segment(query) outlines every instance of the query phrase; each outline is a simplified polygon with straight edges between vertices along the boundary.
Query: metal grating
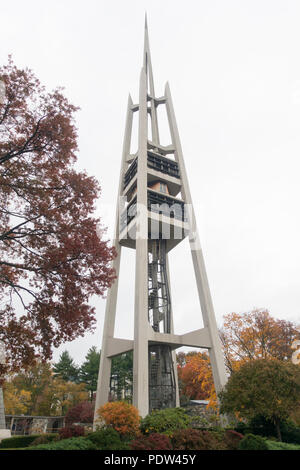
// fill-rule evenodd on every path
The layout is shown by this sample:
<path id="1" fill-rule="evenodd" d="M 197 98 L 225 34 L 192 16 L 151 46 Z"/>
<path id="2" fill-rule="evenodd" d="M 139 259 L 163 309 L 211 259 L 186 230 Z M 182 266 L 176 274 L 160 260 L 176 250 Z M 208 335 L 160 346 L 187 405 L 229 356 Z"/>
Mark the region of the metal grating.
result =
<path id="1" fill-rule="evenodd" d="M 166 263 L 166 240 L 161 239 L 159 240 L 149 240 L 148 271 L 148 320 L 154 331 L 158 332 L 167 333 L 171 333 L 171 305 Z M 149 406 L 150 412 L 155 409 L 159 409 L 176 406 L 176 393 L 174 371 L 174 367 L 171 348 L 167 345 L 151 345 L 149 348 Z"/>
<path id="2" fill-rule="evenodd" d="M 168 158 L 164 157 L 153 152 L 148 151 L 147 156 L 147 161 L 148 167 L 169 175 L 173 177 L 180 178 L 179 168 L 177 162 Z"/>
<path id="3" fill-rule="evenodd" d="M 147 155 L 147 165 L 148 167 L 160 172 L 176 178 L 180 178 L 179 166 L 175 161 L 155 153 L 148 150 Z M 124 176 L 124 180 L 123 189 L 125 189 L 130 182 L 137 173 L 138 157 L 136 157 L 130 165 L 126 172 Z"/>

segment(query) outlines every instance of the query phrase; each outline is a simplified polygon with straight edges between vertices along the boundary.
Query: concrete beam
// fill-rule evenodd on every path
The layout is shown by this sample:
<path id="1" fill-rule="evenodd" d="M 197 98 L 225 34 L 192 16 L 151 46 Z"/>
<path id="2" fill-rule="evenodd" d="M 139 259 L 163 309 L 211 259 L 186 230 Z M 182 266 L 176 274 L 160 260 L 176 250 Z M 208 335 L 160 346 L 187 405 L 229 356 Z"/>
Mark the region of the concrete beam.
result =
<path id="1" fill-rule="evenodd" d="M 128 351 L 133 350 L 133 344 L 134 346 L 133 340 L 129 340 L 117 338 L 110 338 L 108 339 L 107 350 L 107 357 L 111 357 L 128 352 Z"/>
<path id="2" fill-rule="evenodd" d="M 158 343 L 171 345 L 172 349 L 180 348 L 182 346 L 211 349 L 211 343 L 208 329 L 206 328 L 199 329 L 182 335 L 168 334 L 164 333 L 154 332 L 149 324 L 148 335 L 148 341 L 151 343 Z"/>

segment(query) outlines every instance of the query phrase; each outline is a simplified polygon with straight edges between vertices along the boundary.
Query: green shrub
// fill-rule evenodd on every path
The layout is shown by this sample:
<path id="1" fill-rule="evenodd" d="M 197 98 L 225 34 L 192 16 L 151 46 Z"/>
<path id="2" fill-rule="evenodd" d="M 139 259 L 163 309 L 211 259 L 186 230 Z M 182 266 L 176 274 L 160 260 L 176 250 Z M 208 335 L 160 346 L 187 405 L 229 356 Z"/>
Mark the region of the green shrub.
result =
<path id="1" fill-rule="evenodd" d="M 188 427 L 191 421 L 191 419 L 186 413 L 184 409 L 180 408 L 168 408 L 161 410 L 156 410 L 142 419 L 140 427 L 143 433 L 147 434 L 154 433 L 162 433 L 171 436 L 173 432 L 179 429 L 184 429 Z"/>
<path id="2" fill-rule="evenodd" d="M 251 434 L 248 434 L 240 441 L 238 449 L 241 450 L 268 450 L 268 446 L 266 440 L 260 436 Z"/>
<path id="3" fill-rule="evenodd" d="M 300 450 L 300 445 L 291 444 L 283 442 L 278 442 L 270 440 L 267 440 L 266 442 L 269 450 Z"/>
<path id="4" fill-rule="evenodd" d="M 109 428 L 104 428 L 92 433 L 88 434 L 85 438 L 94 443 L 98 450 L 126 450 L 130 448 L 127 443 L 121 440 L 119 433 L 111 427 L 107 427 Z"/>
<path id="5" fill-rule="evenodd" d="M 247 434 L 249 433 L 263 436 L 268 437 L 277 437 L 277 433 L 275 425 L 271 420 L 264 417 L 265 416 L 257 415 L 249 421 L 249 425 L 242 424 L 237 426 L 235 429 L 243 434 Z M 300 444 L 300 428 L 298 427 L 291 421 L 285 420 L 287 421 L 281 421 L 280 426 L 282 441 L 289 443 Z M 244 426 L 244 432 L 241 430 Z"/>
<path id="6" fill-rule="evenodd" d="M 73 437 L 73 438 L 61 440 L 53 442 L 46 444 L 42 444 L 34 447 L 30 447 L 27 449 L 34 450 L 97 450 L 96 445 L 85 437 Z"/>
<path id="7" fill-rule="evenodd" d="M 172 445 L 169 437 L 163 434 L 153 433 L 148 436 L 142 435 L 137 438 L 129 444 L 131 450 L 172 450 Z"/>
<path id="8" fill-rule="evenodd" d="M 296 426 L 292 421 L 287 421 L 281 424 L 281 432 L 282 440 L 286 443 L 300 444 L 300 427 Z"/>
<path id="9" fill-rule="evenodd" d="M 36 438 L 40 436 L 41 435 L 25 435 L 23 436 L 15 436 L 10 438 L 6 438 L 1 441 L 0 446 L 1 449 L 8 448 L 23 448 L 29 446 Z"/>

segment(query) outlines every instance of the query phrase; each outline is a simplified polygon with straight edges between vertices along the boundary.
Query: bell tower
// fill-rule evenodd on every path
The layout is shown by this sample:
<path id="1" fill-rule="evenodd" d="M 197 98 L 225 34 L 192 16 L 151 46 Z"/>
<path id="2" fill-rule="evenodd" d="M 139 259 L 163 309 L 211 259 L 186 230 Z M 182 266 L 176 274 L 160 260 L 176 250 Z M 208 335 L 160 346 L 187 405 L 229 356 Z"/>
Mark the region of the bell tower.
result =
<path id="1" fill-rule="evenodd" d="M 133 403 L 139 410 L 140 415 L 144 416 L 154 409 L 179 406 L 179 398 L 175 349 L 184 346 L 208 349 L 216 391 L 220 391 L 227 381 L 225 366 L 202 253 L 173 105 L 169 85 L 166 84 L 164 95 L 158 98 L 155 94 L 147 25 L 147 19 L 145 23 L 143 65 L 140 76 L 139 91 L 139 102 L 135 105 L 129 95 L 118 194 L 114 240 L 117 256 L 113 262 L 117 278 L 108 293 L 105 315 L 99 375 L 96 399 L 96 410 L 108 400 L 109 394 L 112 357 L 133 350 Z M 168 253 L 185 238 L 189 238 L 190 248 L 201 308 L 196 314 L 200 317 L 202 313 L 204 327 L 179 336 L 174 332 L 168 261 Z M 114 338 L 114 333 L 121 249 L 135 249 L 135 279 L 134 340 Z M 163 146 L 160 142 L 157 109 L 160 105 L 166 107 L 171 138 L 169 145 Z M 134 113 L 138 113 L 138 149 L 136 154 L 130 154 L 131 137 Z"/>

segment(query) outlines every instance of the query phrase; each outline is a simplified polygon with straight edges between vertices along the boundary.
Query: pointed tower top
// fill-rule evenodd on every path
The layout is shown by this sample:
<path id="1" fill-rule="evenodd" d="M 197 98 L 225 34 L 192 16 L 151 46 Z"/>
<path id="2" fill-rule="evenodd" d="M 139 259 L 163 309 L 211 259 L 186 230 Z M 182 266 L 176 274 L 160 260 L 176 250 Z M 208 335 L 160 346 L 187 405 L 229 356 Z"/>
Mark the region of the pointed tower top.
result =
<path id="1" fill-rule="evenodd" d="M 154 92 L 154 85 L 151 58 L 149 41 L 148 28 L 147 17 L 147 13 L 145 13 L 145 18 L 144 39 L 144 43 L 143 62 L 143 66 L 145 70 L 147 77 L 149 80 L 149 87 L 150 87 L 149 91 L 150 95 L 154 97 L 155 93 Z"/>
<path id="2" fill-rule="evenodd" d="M 146 12 L 145 14 L 145 18 L 144 37 L 144 56 L 143 65 L 146 69 L 147 67 L 150 55 L 149 38 L 148 33 L 147 14 Z"/>

